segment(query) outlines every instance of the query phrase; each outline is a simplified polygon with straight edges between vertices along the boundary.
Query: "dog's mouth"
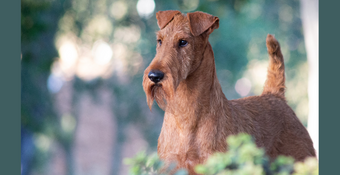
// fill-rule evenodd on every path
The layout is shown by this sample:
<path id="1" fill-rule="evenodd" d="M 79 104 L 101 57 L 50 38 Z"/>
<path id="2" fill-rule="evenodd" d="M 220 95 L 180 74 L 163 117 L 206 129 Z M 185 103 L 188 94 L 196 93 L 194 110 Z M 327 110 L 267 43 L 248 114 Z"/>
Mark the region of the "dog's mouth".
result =
<path id="1" fill-rule="evenodd" d="M 162 89 L 162 84 L 160 83 L 153 83 L 153 85 L 152 83 L 150 87 L 151 93 L 151 94 L 154 98 L 156 94 L 155 94 L 161 87 Z"/>
<path id="2" fill-rule="evenodd" d="M 160 83 L 153 83 L 151 86 L 152 89 L 158 87 L 162 87 L 162 84 Z"/>
<path id="3" fill-rule="evenodd" d="M 156 101 L 159 107 L 165 111 L 167 102 L 167 97 L 166 93 L 163 88 L 163 85 L 160 83 L 155 83 L 151 85 L 150 88 L 152 98 Z"/>

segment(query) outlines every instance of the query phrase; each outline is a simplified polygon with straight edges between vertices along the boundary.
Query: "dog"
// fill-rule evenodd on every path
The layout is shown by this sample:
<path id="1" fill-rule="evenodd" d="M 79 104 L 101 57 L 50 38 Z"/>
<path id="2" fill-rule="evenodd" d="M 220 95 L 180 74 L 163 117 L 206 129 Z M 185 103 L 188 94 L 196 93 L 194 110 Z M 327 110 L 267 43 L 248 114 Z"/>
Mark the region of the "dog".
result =
<path id="1" fill-rule="evenodd" d="M 256 145 L 264 148 L 271 161 L 279 155 L 292 156 L 298 162 L 309 156 L 315 156 L 312 140 L 307 131 L 287 103 L 285 97 L 285 78 L 284 61 L 278 41 L 269 33 L 266 39 L 266 45 L 270 59 L 267 77 L 262 94 L 258 96 L 253 96 L 229 101 L 224 94 L 217 78 L 213 51 L 208 39 L 210 34 L 219 27 L 219 18 L 203 12 L 196 12 L 183 14 L 179 11 L 169 10 L 167 11 L 160 11 L 156 13 L 157 22 L 160 29 L 157 33 L 157 52 L 154 58 L 145 71 L 143 77 L 143 88 L 146 94 L 147 103 L 151 111 L 154 100 L 165 111 L 164 120 L 158 142 L 158 156 L 168 164 L 172 162 L 177 162 L 177 168 L 186 168 L 190 174 L 195 174 L 194 169 L 195 165 L 204 163 L 210 155 L 216 152 L 223 152 L 227 151 L 226 139 L 230 134 L 247 133 L 254 136 Z"/>

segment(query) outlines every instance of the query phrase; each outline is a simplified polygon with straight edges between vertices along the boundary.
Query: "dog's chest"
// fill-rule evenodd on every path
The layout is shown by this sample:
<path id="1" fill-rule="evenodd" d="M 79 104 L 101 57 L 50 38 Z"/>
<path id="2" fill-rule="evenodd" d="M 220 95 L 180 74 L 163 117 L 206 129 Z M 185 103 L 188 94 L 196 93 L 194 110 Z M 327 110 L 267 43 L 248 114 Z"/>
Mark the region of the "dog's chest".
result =
<path id="1" fill-rule="evenodd" d="M 190 144 L 190 141 L 181 138 L 180 134 L 178 137 L 173 137 L 172 139 L 165 141 L 162 143 L 159 142 L 158 153 L 159 154 L 161 159 L 168 163 L 175 162 L 176 162 L 178 166 L 176 167 L 181 168 L 185 168 L 189 170 L 189 171 L 193 171 L 193 168 L 198 164 L 202 163 L 206 159 L 201 155 L 205 155 L 200 152 L 199 146 L 198 148 L 195 144 Z"/>
<path id="2" fill-rule="evenodd" d="M 200 163 L 203 163 L 207 156 L 206 149 L 201 149 L 202 147 L 198 141 L 195 135 L 184 129 L 178 128 L 174 118 L 165 117 L 165 119 L 159 139 L 158 144 L 158 153 L 161 159 L 168 163 L 172 162 L 176 162 L 181 167 L 187 168 L 189 169 Z"/>

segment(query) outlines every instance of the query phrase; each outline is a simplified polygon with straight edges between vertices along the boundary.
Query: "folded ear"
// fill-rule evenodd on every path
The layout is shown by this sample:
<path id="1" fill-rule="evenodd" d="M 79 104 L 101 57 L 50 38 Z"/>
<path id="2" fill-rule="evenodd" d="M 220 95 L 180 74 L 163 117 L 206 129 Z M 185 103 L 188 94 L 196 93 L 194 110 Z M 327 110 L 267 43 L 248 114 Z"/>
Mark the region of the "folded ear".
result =
<path id="1" fill-rule="evenodd" d="M 181 13 L 182 12 L 175 10 L 168 10 L 166 11 L 159 11 L 156 13 L 156 17 L 159 28 L 162 29 L 171 21 L 176 14 Z"/>
<path id="2" fill-rule="evenodd" d="M 218 28 L 219 26 L 219 18 L 203 12 L 197 11 L 198 12 L 188 13 L 187 14 L 190 26 L 191 33 L 195 36 L 199 36 L 200 35 L 206 31 L 207 35 L 208 35 L 213 32 L 213 30 Z"/>

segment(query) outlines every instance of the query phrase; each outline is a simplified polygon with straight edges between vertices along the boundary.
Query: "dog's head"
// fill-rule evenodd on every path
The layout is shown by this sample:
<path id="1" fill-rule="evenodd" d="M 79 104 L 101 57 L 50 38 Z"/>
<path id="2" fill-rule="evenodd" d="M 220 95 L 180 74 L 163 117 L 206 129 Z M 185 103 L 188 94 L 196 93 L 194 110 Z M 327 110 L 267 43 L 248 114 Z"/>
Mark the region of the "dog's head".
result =
<path id="1" fill-rule="evenodd" d="M 157 33 L 157 42 L 156 55 L 150 64 L 145 70 L 143 80 L 143 87 L 146 94 L 148 106 L 151 110 L 154 99 L 162 109 L 165 110 L 167 105 L 172 99 L 179 84 L 198 68 L 203 59 L 203 55 L 208 42 L 208 37 L 211 32 L 219 27 L 219 19 L 209 14 L 201 12 L 197 12 L 182 14 L 178 11 L 171 10 L 167 11 L 161 11 L 157 12 L 156 16 L 160 30 Z"/>

